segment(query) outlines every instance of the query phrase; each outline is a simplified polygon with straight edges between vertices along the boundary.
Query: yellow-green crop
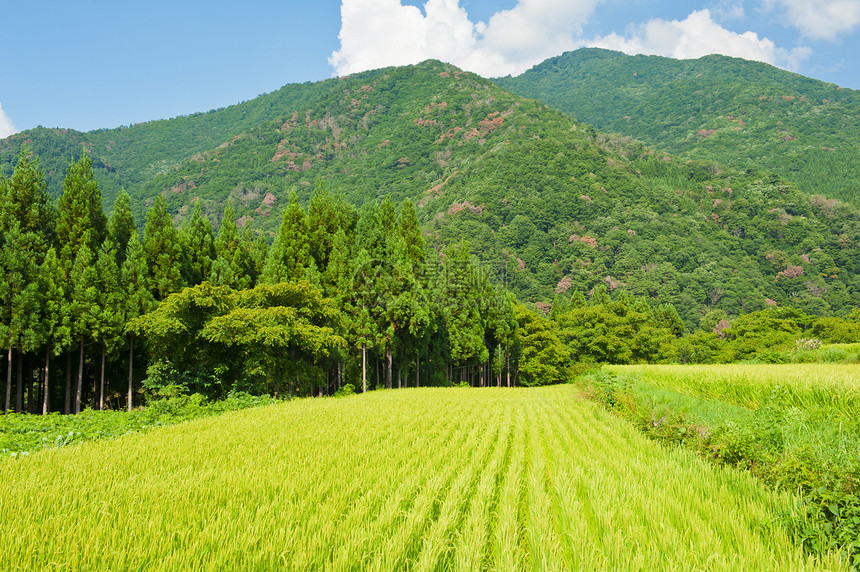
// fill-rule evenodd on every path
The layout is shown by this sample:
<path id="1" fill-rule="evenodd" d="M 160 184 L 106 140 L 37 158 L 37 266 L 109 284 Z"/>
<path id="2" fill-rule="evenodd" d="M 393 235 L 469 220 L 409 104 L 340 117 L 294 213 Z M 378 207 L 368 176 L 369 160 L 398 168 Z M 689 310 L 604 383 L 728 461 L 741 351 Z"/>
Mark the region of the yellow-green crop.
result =
<path id="1" fill-rule="evenodd" d="M 612 371 L 634 376 L 649 384 L 670 390 L 711 399 L 718 399 L 752 409 L 757 409 L 769 402 L 782 407 L 796 407 L 808 410 L 825 410 L 848 417 L 857 416 L 860 409 L 860 367 L 852 364 L 785 364 L 775 365 L 722 364 L 718 365 L 658 365 L 608 366 Z"/>
<path id="2" fill-rule="evenodd" d="M 0 569 L 7 570 L 574 570 L 772 570 L 839 569 L 835 561 L 818 562 L 804 556 L 772 519 L 793 506 L 793 498 L 767 490 L 747 474 L 713 466 L 684 450 L 666 448 L 641 436 L 633 427 L 579 398 L 573 385 L 529 389 L 423 389 L 375 392 L 346 399 L 308 399 L 201 419 L 147 433 L 40 453 L 0 462 Z"/>

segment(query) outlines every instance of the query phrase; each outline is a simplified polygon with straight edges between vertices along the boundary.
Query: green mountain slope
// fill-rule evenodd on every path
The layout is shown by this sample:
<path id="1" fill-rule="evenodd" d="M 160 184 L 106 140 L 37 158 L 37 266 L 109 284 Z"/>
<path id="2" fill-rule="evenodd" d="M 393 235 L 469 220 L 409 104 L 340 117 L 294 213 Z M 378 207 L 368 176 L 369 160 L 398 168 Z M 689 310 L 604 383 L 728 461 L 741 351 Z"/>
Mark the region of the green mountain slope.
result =
<path id="1" fill-rule="evenodd" d="M 189 216 L 196 199 L 217 225 L 227 199 L 232 199 L 240 224 L 268 235 L 277 228 L 290 191 L 305 202 L 321 180 L 357 205 L 387 195 L 416 202 L 428 243 L 438 248 L 462 238 L 525 300 L 549 303 L 557 293 L 592 292 L 598 286 L 646 295 L 656 302 L 673 302 L 689 328 L 714 306 L 734 315 L 763 308 L 768 304 L 796 305 L 811 313 L 843 313 L 860 302 L 860 214 L 855 207 L 836 200 L 809 197 L 781 178 L 753 169 L 738 171 L 707 161 L 680 160 L 627 138 L 602 134 L 541 103 L 513 95 L 492 82 L 440 62 L 428 61 L 416 66 L 383 69 L 310 85 L 290 87 L 234 108 L 113 131 L 81 134 L 36 129 L 6 141 L 5 162 L 23 140 L 31 140 L 44 165 L 62 165 L 63 155 L 88 144 L 90 156 L 103 157 L 100 184 L 124 184 L 135 200 L 139 216 L 159 192 L 165 197 L 179 224 Z M 142 151 L 140 157 L 123 150 L 124 141 Z"/>
<path id="2" fill-rule="evenodd" d="M 188 160 L 196 154 L 213 148 L 244 132 L 281 115 L 285 107 L 302 106 L 317 89 L 314 83 L 288 85 L 276 91 L 242 103 L 221 109 L 165 120 L 159 120 L 111 129 L 96 130 L 85 133 L 66 129 L 40 127 L 22 132 L 0 141 L 0 174 L 10 177 L 20 144 L 27 143 L 40 160 L 50 192 L 55 198 L 61 192 L 64 173 L 70 162 L 78 160 L 85 149 L 90 155 L 106 204 L 111 206 L 121 186 L 131 193 L 138 191 L 144 183 Z"/>
<path id="3" fill-rule="evenodd" d="M 632 136 L 673 153 L 695 158 L 710 158 L 738 168 L 758 167 L 772 170 L 807 192 L 860 202 L 860 93 L 791 73 L 762 63 L 714 55 L 694 60 L 677 60 L 656 56 L 631 56 L 600 49 L 582 49 L 549 59 L 516 78 L 500 78 L 495 81 L 507 89 L 542 101 L 600 129 Z"/>

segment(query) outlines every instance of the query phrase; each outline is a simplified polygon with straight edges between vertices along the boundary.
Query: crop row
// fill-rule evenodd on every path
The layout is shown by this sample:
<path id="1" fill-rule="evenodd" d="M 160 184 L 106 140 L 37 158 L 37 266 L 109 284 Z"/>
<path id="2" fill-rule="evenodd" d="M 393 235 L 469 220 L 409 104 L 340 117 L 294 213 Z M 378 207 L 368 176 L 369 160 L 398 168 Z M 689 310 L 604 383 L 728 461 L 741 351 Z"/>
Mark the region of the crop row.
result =
<path id="1" fill-rule="evenodd" d="M 562 570 L 669 569 L 750 570 L 839 568 L 834 561 L 815 562 L 794 546 L 774 519 L 793 508 L 793 497 L 767 490 L 747 474 L 713 466 L 682 449 L 669 449 L 647 439 L 628 424 L 580 398 L 575 386 L 526 389 L 420 389 L 366 394 L 345 399 L 310 399 L 225 414 L 113 440 L 54 450 L 0 462 L 0 511 L 5 521 L 0 530 L 0 568 L 7 570 L 43 569 L 204 570 L 238 569 L 365 570 L 507 570 L 530 569 Z"/>

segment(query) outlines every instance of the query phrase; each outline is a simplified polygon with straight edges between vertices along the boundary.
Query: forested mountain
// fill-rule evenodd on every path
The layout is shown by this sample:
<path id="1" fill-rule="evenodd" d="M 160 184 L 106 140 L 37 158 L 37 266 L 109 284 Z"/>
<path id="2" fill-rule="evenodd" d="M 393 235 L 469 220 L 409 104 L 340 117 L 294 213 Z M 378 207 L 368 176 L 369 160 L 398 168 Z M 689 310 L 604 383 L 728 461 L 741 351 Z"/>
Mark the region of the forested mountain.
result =
<path id="1" fill-rule="evenodd" d="M 13 165 L 19 144 L 28 140 L 48 174 L 49 189 L 56 197 L 63 167 L 78 148 L 87 148 L 100 186 L 125 185 L 141 228 L 144 211 L 161 195 L 176 224 L 190 222 L 195 202 L 217 229 L 229 198 L 239 226 L 258 231 L 271 242 L 292 191 L 304 205 L 320 181 L 356 206 L 389 194 L 395 202 L 413 199 L 428 244 L 439 251 L 462 238 L 525 301 L 549 304 L 557 293 L 592 292 L 599 285 L 675 305 L 688 328 L 694 328 L 708 309 L 719 308 L 734 316 L 774 305 L 793 305 L 813 314 L 845 313 L 860 302 L 860 214 L 854 206 L 821 196 L 811 197 L 779 177 L 756 169 L 736 170 L 709 160 L 683 160 L 624 137 L 604 135 L 538 102 L 510 94 L 489 81 L 432 60 L 415 66 L 384 69 L 282 90 L 224 110 L 114 130 L 80 134 L 38 129 L 4 140 L 3 164 Z"/>
<path id="2" fill-rule="evenodd" d="M 714 159 L 734 168 L 768 168 L 811 194 L 820 194 L 860 203 L 860 93 L 796 74 L 762 63 L 712 54 L 695 60 L 679 60 L 657 56 L 630 55 L 594 48 L 569 52 L 543 62 L 519 76 L 496 79 L 498 84 L 516 93 L 542 101 L 602 130 L 631 136 L 684 157 Z"/>
<path id="3" fill-rule="evenodd" d="M 40 159 L 50 194 L 56 198 L 60 194 L 66 169 L 71 162 L 79 160 L 84 150 L 89 154 L 107 206 L 112 205 L 121 187 L 136 196 L 144 183 L 188 160 L 196 153 L 212 149 L 238 135 L 283 114 L 283 109 L 303 105 L 318 89 L 314 83 L 288 85 L 279 90 L 230 107 L 166 120 L 158 120 L 110 129 L 97 130 L 84 133 L 70 129 L 40 127 L 22 132 L 0 141 L 0 173 L 8 177 L 12 174 L 20 145 L 25 142 Z"/>

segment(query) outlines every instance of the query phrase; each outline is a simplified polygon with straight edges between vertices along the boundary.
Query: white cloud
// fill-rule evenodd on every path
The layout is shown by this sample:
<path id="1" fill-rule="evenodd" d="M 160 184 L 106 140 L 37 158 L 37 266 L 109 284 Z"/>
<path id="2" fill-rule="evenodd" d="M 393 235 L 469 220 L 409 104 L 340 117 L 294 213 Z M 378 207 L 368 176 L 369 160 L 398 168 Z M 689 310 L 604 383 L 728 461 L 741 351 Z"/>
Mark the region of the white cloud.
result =
<path id="1" fill-rule="evenodd" d="M 4 112 L 2 108 L 2 104 L 0 104 L 0 139 L 5 138 L 19 131 L 13 125 L 11 120 Z"/>
<path id="2" fill-rule="evenodd" d="M 778 47 L 769 38 L 759 38 L 756 33 L 749 31 L 739 34 L 726 29 L 713 20 L 708 10 L 693 11 L 685 20 L 671 20 L 653 19 L 644 24 L 631 27 L 626 37 L 614 33 L 586 44 L 615 50 L 630 54 L 660 55 L 680 59 L 690 59 L 712 54 L 719 54 L 764 62 L 794 70 L 811 53 L 808 48 L 795 48 L 789 51 Z"/>
<path id="3" fill-rule="evenodd" d="M 520 0 L 514 8 L 498 12 L 486 22 L 472 22 L 458 0 L 428 0 L 424 5 L 424 12 L 413 6 L 403 6 L 399 0 L 342 0 L 341 13 L 340 50 L 333 53 L 329 61 L 339 75 L 393 65 L 411 64 L 430 58 L 440 59 L 485 76 L 518 74 L 545 59 L 578 46 L 573 36 L 581 34 L 581 28 L 601 0 Z"/>
<path id="4" fill-rule="evenodd" d="M 746 15 L 745 7 L 741 0 L 723 0 L 712 7 L 712 12 L 721 20 L 742 20 Z"/>
<path id="5" fill-rule="evenodd" d="M 329 61 L 339 76 L 387 66 L 412 64 L 431 58 L 440 59 L 487 77 L 519 74 L 547 58 L 584 46 L 597 46 L 633 54 L 653 54 L 682 59 L 699 57 L 715 53 L 761 61 L 795 70 L 811 52 L 806 48 L 784 49 L 750 31 L 739 34 L 726 29 L 714 21 L 709 10 L 694 11 L 684 20 L 653 19 L 643 24 L 630 26 L 624 36 L 616 33 L 590 41 L 583 38 L 583 27 L 596 9 L 604 0 L 521 0 L 511 9 L 498 12 L 486 22 L 472 22 L 459 0 L 427 0 L 422 11 L 419 7 L 401 4 L 401 0 L 343 0 L 341 10 L 340 50 L 333 52 Z M 729 19 L 743 17 L 743 4 L 736 0 L 724 0 L 716 5 L 720 17 Z M 800 0 L 761 0 L 765 2 L 800 3 Z M 833 5 L 842 2 L 857 4 L 860 0 L 832 0 Z"/>
<path id="6" fill-rule="evenodd" d="M 797 28 L 808 38 L 830 40 L 834 39 L 840 34 L 849 32 L 860 26 L 860 0 L 763 0 L 765 7 L 769 9 L 780 8 L 784 10 L 788 23 Z"/>

